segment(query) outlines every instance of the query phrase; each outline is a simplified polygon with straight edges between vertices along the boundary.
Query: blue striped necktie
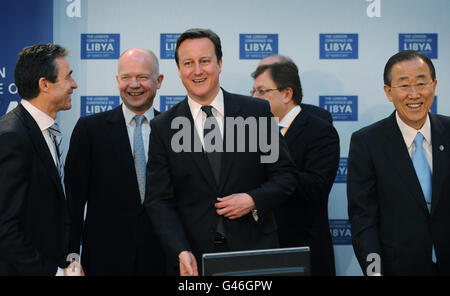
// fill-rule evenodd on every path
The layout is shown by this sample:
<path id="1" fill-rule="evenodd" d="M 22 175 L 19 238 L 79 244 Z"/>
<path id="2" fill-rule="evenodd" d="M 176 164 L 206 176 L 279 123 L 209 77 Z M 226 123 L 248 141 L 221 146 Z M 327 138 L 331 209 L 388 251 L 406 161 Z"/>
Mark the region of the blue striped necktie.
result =
<path id="1" fill-rule="evenodd" d="M 55 147 L 56 157 L 56 167 L 60 178 L 64 193 L 65 193 L 64 178 L 64 172 L 62 158 L 62 149 L 61 145 L 62 139 L 62 135 L 59 126 L 56 121 L 52 126 L 48 128 L 49 134 L 53 142 Z"/>
<path id="2" fill-rule="evenodd" d="M 145 197 L 146 171 L 146 165 L 145 150 L 143 141 L 142 130 L 142 124 L 144 119 L 145 119 L 144 115 L 137 115 L 134 117 L 136 125 L 134 135 L 134 160 L 137 179 L 139 187 L 141 202 L 143 202 Z"/>

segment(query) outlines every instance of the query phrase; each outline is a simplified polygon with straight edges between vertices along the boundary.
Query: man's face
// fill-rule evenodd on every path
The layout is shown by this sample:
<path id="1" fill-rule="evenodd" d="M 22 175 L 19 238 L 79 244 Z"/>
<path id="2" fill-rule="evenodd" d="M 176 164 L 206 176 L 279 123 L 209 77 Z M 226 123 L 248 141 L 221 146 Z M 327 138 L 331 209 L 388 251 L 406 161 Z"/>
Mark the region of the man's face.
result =
<path id="1" fill-rule="evenodd" d="M 222 61 L 217 61 L 214 46 L 211 40 L 207 38 L 199 38 L 197 39 L 188 39 L 182 42 L 178 49 L 179 63 L 178 65 L 179 75 L 190 97 L 202 105 L 209 104 L 215 97 L 220 90 L 219 75 L 221 72 Z"/>
<path id="2" fill-rule="evenodd" d="M 71 75 L 72 71 L 68 62 L 65 57 L 57 57 L 54 61 L 57 67 L 57 79 L 55 83 L 49 82 L 48 85 L 48 92 L 51 102 L 52 110 L 57 111 L 68 110 L 72 108 L 71 101 L 71 97 L 73 90 L 77 88 L 77 84 Z"/>
<path id="3" fill-rule="evenodd" d="M 384 89 L 389 101 L 393 102 L 399 116 L 407 125 L 418 130 L 422 127 L 426 120 L 428 112 L 432 105 L 434 100 L 435 89 L 437 84 L 437 79 L 433 83 L 431 76 L 429 67 L 423 60 L 419 58 L 400 62 L 394 65 L 391 70 L 391 87 L 385 85 Z"/>
<path id="4" fill-rule="evenodd" d="M 270 105 L 271 111 L 274 115 L 280 119 L 285 115 L 285 108 L 286 98 L 284 92 L 277 89 L 277 85 L 275 83 L 272 79 L 268 69 L 255 79 L 253 87 L 254 92 L 252 97 L 263 99 L 268 101 Z"/>
<path id="5" fill-rule="evenodd" d="M 153 60 L 150 54 L 144 50 L 134 49 L 125 53 L 119 60 L 119 70 L 116 78 L 123 103 L 132 111 L 137 114 L 143 114 L 151 107 L 157 91 L 160 87 L 163 79 L 163 75 L 160 75 L 156 78 L 153 72 Z"/>

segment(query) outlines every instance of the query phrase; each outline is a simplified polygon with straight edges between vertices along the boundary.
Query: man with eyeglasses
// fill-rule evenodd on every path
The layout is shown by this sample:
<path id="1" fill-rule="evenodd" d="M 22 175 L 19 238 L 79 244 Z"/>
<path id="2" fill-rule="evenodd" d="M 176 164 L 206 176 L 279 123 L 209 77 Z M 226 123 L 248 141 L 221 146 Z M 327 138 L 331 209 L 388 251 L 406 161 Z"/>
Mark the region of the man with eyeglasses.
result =
<path id="1" fill-rule="evenodd" d="M 339 144 L 339 137 L 336 130 L 330 122 L 304 111 L 301 105 L 302 97 L 302 90 L 297 66 L 291 61 L 279 63 L 260 65 L 252 75 L 255 80 L 251 93 L 255 97 L 269 101 L 272 113 L 279 119 L 280 130 L 288 146 L 292 158 L 297 167 L 298 183 L 295 192 L 275 209 L 275 215 L 278 228 L 278 235 L 280 246 L 285 248 L 290 247 L 309 246 L 311 250 L 311 276 L 335 276 L 334 255 L 328 220 L 328 197 L 338 169 L 340 153 Z"/>
<path id="2" fill-rule="evenodd" d="M 308 104 L 302 102 L 300 105 L 301 108 L 304 113 L 307 113 L 325 120 L 331 123 L 333 123 L 333 121 L 332 116 L 330 112 L 320 107 L 314 105 Z M 277 54 L 273 54 L 264 58 L 259 62 L 258 67 L 263 65 L 267 65 L 277 63 L 281 63 L 290 62 L 294 64 L 293 60 L 289 57 Z M 253 91 L 252 89 L 251 94 L 253 97 Z M 265 95 L 261 93 L 260 93 L 259 95 Z M 298 68 L 297 71 L 298 73 Z"/>
<path id="3" fill-rule="evenodd" d="M 393 102 L 396 110 L 388 117 L 356 132 L 352 135 L 348 160 L 347 192 L 348 198 L 348 211 L 351 227 L 354 250 L 363 271 L 366 275 L 450 275 L 450 181 L 450 117 L 428 113 L 433 102 L 437 83 L 435 69 L 431 60 L 425 55 L 412 50 L 398 52 L 388 60 L 384 72 L 384 89 L 389 101 Z"/>

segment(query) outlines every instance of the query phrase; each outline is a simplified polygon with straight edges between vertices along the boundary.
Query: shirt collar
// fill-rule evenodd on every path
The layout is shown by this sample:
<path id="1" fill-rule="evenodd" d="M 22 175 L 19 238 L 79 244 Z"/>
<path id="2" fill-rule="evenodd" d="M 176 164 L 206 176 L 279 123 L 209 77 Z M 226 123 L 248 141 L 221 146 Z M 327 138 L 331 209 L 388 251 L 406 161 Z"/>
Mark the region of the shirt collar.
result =
<path id="1" fill-rule="evenodd" d="M 122 109 L 126 124 L 129 125 L 132 123 L 134 118 L 137 114 L 136 114 L 132 111 L 124 104 L 122 104 Z M 150 122 L 154 117 L 154 109 L 153 105 L 143 114 L 145 118 L 146 120 L 147 118 L 147 122 Z"/>
<path id="2" fill-rule="evenodd" d="M 396 120 L 404 139 L 405 143 L 406 144 L 408 148 L 412 145 L 417 134 L 417 132 L 420 132 L 424 137 L 424 138 L 427 142 L 427 143 L 431 144 L 431 127 L 430 122 L 429 115 L 427 115 L 427 118 L 424 124 L 421 129 L 417 130 L 409 126 L 401 120 L 401 119 L 398 114 L 398 112 L 396 112 Z"/>
<path id="3" fill-rule="evenodd" d="M 223 92 L 220 88 L 218 93 L 210 105 L 213 107 L 213 114 L 216 116 L 220 115 L 218 116 L 224 117 L 224 105 Z M 202 105 L 193 100 L 188 94 L 188 104 L 191 111 L 192 116 L 194 120 L 201 114 L 201 109 Z"/>
<path id="4" fill-rule="evenodd" d="M 23 99 L 21 101 L 22 106 L 27 110 L 36 122 L 38 125 L 41 131 L 43 131 L 47 129 L 52 126 L 55 122 L 55 120 L 47 114 L 36 107 L 28 101 Z"/>
<path id="5" fill-rule="evenodd" d="M 282 127 L 288 127 L 291 123 L 301 111 L 302 110 L 300 106 L 301 105 L 297 105 L 289 111 L 279 122 L 279 126 Z"/>

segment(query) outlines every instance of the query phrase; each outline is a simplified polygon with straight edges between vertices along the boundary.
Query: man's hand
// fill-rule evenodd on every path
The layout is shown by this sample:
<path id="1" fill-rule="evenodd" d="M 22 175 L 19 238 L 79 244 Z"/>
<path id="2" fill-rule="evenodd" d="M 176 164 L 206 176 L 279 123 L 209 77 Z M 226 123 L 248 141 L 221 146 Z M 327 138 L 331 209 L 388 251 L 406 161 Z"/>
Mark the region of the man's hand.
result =
<path id="1" fill-rule="evenodd" d="M 218 203 L 215 203 L 216 210 L 217 214 L 222 215 L 229 219 L 236 219 L 248 214 L 251 210 L 255 209 L 255 204 L 253 198 L 249 195 L 245 193 L 237 193 L 221 198 L 217 198 Z"/>
<path id="2" fill-rule="evenodd" d="M 194 255 L 189 251 L 182 251 L 179 255 L 179 260 L 180 276 L 199 276 L 198 272 L 197 263 Z"/>
<path id="3" fill-rule="evenodd" d="M 84 271 L 81 265 L 81 264 L 76 261 L 73 261 L 68 267 L 64 269 L 64 276 L 85 276 Z"/>

